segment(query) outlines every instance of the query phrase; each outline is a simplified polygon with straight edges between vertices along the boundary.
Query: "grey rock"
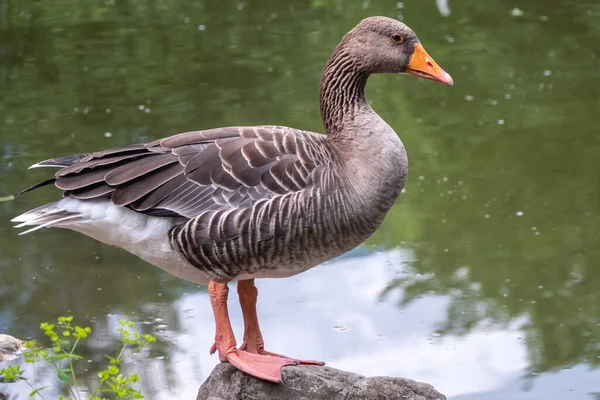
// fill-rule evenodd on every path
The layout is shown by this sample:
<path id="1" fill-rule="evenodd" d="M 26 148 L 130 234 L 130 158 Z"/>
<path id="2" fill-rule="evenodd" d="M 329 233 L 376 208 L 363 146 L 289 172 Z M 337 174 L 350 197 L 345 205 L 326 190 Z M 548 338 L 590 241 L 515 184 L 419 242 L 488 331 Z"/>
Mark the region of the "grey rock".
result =
<path id="1" fill-rule="evenodd" d="M 11 360 L 15 358 L 24 351 L 23 342 L 20 340 L 8 335 L 4 334 L 0 334 L 0 363 L 6 361 Z"/>
<path id="2" fill-rule="evenodd" d="M 215 367 L 208 379 L 200 387 L 197 400 L 324 400 L 446 400 L 445 396 L 434 389 L 431 385 L 404 378 L 384 377 L 375 377 L 367 378 L 354 373 L 321 366 L 289 366 L 282 369 L 283 384 L 276 384 L 260 380 L 243 373 L 227 363 L 221 363 Z"/>

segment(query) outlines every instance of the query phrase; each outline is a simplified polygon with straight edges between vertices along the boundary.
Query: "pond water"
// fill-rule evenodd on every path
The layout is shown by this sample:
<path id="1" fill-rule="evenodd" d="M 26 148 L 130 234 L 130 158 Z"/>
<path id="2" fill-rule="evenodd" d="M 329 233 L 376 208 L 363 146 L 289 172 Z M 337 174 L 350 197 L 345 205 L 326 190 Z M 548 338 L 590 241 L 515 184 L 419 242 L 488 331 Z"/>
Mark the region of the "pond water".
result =
<path id="1" fill-rule="evenodd" d="M 381 14 L 405 20 L 417 33 L 428 52 L 456 81 L 452 88 L 406 76 L 377 76 L 370 79 L 366 92 L 373 107 L 399 133 L 409 153 L 410 173 L 406 189 L 382 226 L 367 243 L 336 260 L 290 279 L 259 281 L 259 313 L 268 349 L 297 357 L 323 359 L 328 365 L 369 375 L 403 376 L 430 383 L 453 400 L 545 399 L 600 399 L 600 134 L 597 121 L 600 92 L 600 3 L 591 1 L 533 0 L 522 3 L 502 0 L 310 1 L 186 1 L 146 0 L 90 2 L 67 0 L 48 2 L 6 0 L 0 4 L 0 199 L 48 176 L 48 170 L 26 170 L 29 165 L 46 158 L 140 142 L 184 131 L 232 125 L 277 124 L 322 132 L 318 109 L 318 83 L 322 66 L 342 35 L 364 17 Z M 134 357 L 129 370 L 141 373 L 140 387 L 148 399 L 192 398 L 219 359 L 207 354 L 215 330 L 206 289 L 178 280 L 128 254 L 69 231 L 45 230 L 21 237 L 11 226 L 10 217 L 59 197 L 57 189 L 45 188 L 13 201 L 0 201 L 0 332 L 24 338 L 41 337 L 38 324 L 68 313 L 95 330 L 90 342 L 82 351 L 90 366 L 82 372 L 84 386 L 92 383 L 99 364 L 115 343 L 117 320 L 126 317 L 159 340 L 149 351 Z M 232 322 L 238 336 L 242 327 L 239 308 L 231 297 Z M 0 390 L 24 398 L 29 390 L 19 385 L 2 386 Z"/>

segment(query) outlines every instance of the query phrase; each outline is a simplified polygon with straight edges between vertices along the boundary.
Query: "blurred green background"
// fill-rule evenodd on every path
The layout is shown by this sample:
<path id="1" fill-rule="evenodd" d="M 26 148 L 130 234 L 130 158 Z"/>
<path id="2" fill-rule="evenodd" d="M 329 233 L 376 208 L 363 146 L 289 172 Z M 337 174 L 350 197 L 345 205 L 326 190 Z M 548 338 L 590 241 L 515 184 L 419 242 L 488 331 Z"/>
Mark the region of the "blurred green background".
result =
<path id="1" fill-rule="evenodd" d="M 417 301 L 429 298 L 447 299 L 436 334 L 469 340 L 471 332 L 485 325 L 501 331 L 517 323 L 527 360 L 517 375 L 523 384 L 483 390 L 473 399 L 519 398 L 528 399 L 597 398 L 600 386 L 576 396 L 581 384 L 567 376 L 559 388 L 540 394 L 531 388 L 540 376 L 554 376 L 578 367 L 594 375 L 600 360 L 600 143 L 598 120 L 600 89 L 600 3 L 594 1 L 534 0 L 523 2 L 503 0 L 311 1 L 57 0 L 51 1 L 5 0 L 0 3 L 0 198 L 47 177 L 49 170 L 26 171 L 29 165 L 47 158 L 154 139 L 184 131 L 231 125 L 276 124 L 323 132 L 318 109 L 318 86 L 321 69 L 337 41 L 364 16 L 383 15 L 402 19 L 414 29 L 430 55 L 455 79 L 454 89 L 408 76 L 373 76 L 366 91 L 374 109 L 399 133 L 409 153 L 410 171 L 406 189 L 375 236 L 350 256 L 369 258 L 397 248 L 412 256 L 377 287 L 378 298 L 369 307 L 385 302 L 396 310 L 398 341 L 409 324 L 401 315 Z M 39 336 L 38 323 L 69 312 L 82 322 L 96 325 L 99 346 L 87 349 L 89 359 L 99 361 L 111 341 L 109 316 L 119 314 L 144 323 L 146 332 L 170 332 L 147 356 L 158 360 L 176 376 L 177 366 L 169 362 L 169 352 L 181 331 L 181 321 L 174 316 L 178 302 L 189 293 L 200 293 L 205 289 L 184 283 L 122 252 L 71 232 L 50 230 L 19 237 L 8 222 L 14 215 L 57 198 L 59 192 L 49 187 L 13 201 L 0 202 L 0 331 L 24 337 Z M 344 290 L 331 279 L 325 296 Z M 407 378 L 428 379 L 411 373 L 409 355 L 405 356 Z M 449 392 L 449 398 L 468 398 L 458 390 Z M 302 311 L 303 299 L 299 299 L 290 313 Z M 455 374 L 454 385 L 472 378 Z M 269 315 L 266 324 L 278 324 L 278 315 Z M 208 340 L 192 350 L 206 353 Z M 431 382 L 444 392 L 444 380 Z M 210 310 L 206 299 L 197 306 Z M 213 321 L 202 322 L 210 331 Z M 201 383 L 190 378 L 191 387 Z"/>

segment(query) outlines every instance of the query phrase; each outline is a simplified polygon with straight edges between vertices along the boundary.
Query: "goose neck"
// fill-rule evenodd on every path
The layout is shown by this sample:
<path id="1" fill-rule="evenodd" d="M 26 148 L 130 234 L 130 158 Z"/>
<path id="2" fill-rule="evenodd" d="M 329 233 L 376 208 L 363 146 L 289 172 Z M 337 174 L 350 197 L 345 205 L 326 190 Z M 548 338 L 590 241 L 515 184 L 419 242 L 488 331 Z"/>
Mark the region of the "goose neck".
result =
<path id="1" fill-rule="evenodd" d="M 343 134 L 345 128 L 352 124 L 361 113 L 369 112 L 370 108 L 364 94 L 366 84 L 369 74 L 362 66 L 356 56 L 340 47 L 331 56 L 323 71 L 320 87 L 320 110 L 327 134 L 333 138 Z"/>

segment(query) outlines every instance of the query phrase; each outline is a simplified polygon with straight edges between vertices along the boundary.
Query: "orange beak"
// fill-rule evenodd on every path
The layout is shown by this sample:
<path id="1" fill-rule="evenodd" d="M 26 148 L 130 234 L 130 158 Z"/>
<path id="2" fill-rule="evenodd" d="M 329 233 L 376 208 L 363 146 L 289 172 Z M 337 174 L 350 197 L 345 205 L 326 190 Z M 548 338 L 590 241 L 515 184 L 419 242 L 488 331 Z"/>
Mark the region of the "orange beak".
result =
<path id="1" fill-rule="evenodd" d="M 419 77 L 439 82 L 453 87 L 453 78 L 439 66 L 428 54 L 420 43 L 415 43 L 414 51 L 410 59 L 406 72 Z"/>

